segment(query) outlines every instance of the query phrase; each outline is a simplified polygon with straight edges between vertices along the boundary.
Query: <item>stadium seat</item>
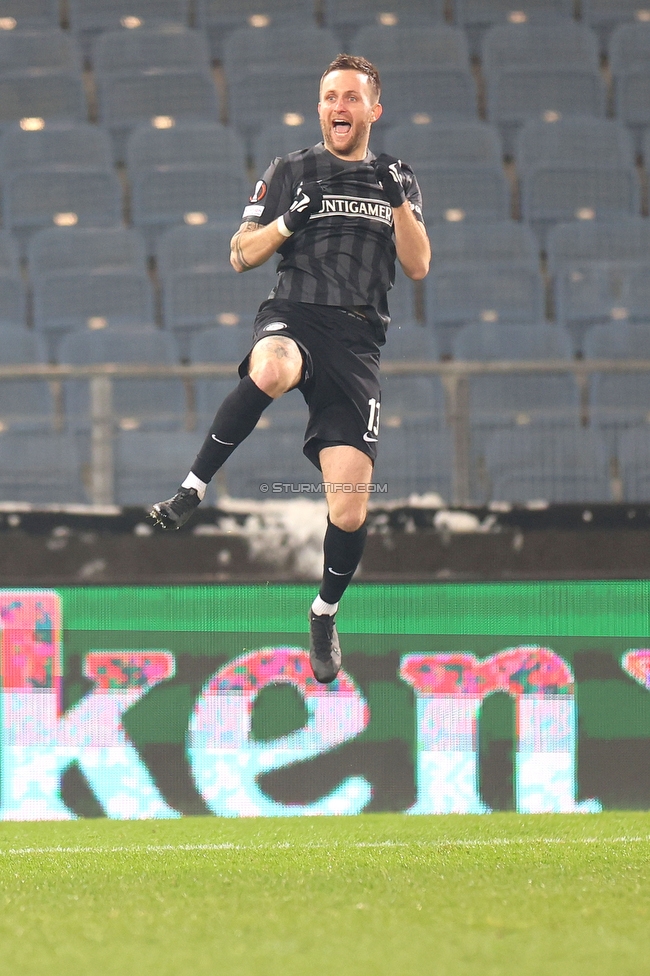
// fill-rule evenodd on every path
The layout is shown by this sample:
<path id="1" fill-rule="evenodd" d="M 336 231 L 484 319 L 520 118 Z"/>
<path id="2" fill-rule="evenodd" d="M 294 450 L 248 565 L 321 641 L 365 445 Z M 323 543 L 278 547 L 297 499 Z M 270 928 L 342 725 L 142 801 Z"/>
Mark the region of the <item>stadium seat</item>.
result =
<path id="1" fill-rule="evenodd" d="M 115 481 L 115 500 L 117 504 L 150 507 L 154 501 L 171 496 L 177 491 L 179 483 L 200 446 L 202 437 L 195 432 L 177 431 L 135 430 L 117 430 L 114 443 Z"/>
<path id="2" fill-rule="evenodd" d="M 508 262 L 460 261 L 435 265 L 426 280 L 426 322 L 435 329 L 441 354 L 446 357 L 451 354 L 453 337 L 459 327 L 473 322 L 527 324 L 536 324 L 544 320 L 544 284 L 536 262 L 521 260 Z"/>
<path id="3" fill-rule="evenodd" d="M 203 68 L 153 69 L 108 75 L 98 78 L 98 98 L 99 120 L 111 133 L 114 143 L 116 160 L 120 163 L 125 157 L 126 141 L 130 132 L 137 126 L 155 120 L 154 124 L 164 127 L 171 126 L 176 121 L 219 121 L 219 106 L 215 84 L 209 71 Z"/>
<path id="4" fill-rule="evenodd" d="M 143 240 L 137 231 L 121 227 L 109 228 L 49 228 L 35 234 L 30 241 L 28 256 L 30 274 L 34 282 L 52 272 L 73 270 L 105 268 L 120 268 L 147 274 L 146 253 Z"/>
<path id="5" fill-rule="evenodd" d="M 163 280 L 163 310 L 165 327 L 177 336 L 182 359 L 189 355 L 189 340 L 192 333 L 213 326 L 229 327 L 234 326 L 252 327 L 252 323 L 259 306 L 268 296 L 275 282 L 274 262 L 269 262 L 258 269 L 237 275 L 229 265 L 204 265 L 174 272 Z"/>
<path id="6" fill-rule="evenodd" d="M 424 115 L 415 122 L 409 122 L 390 127 L 384 134 L 383 139 L 386 152 L 403 159 L 415 167 L 432 164 L 489 166 L 500 167 L 502 154 L 499 134 L 495 127 L 479 121 L 433 122 Z"/>
<path id="7" fill-rule="evenodd" d="M 8 431 L 0 433 L 0 500 L 25 502 L 37 505 L 56 503 L 60 504 L 83 503 L 88 501 L 83 490 L 79 460 L 72 435 L 65 433 L 47 432 L 32 432 L 27 437 L 23 431 Z"/>
<path id="8" fill-rule="evenodd" d="M 281 124 L 284 119 L 316 119 L 320 77 L 323 69 L 319 66 L 287 68 L 279 61 L 276 65 L 261 64 L 240 76 L 227 75 L 229 94 L 229 121 L 243 133 L 251 150 L 254 137 L 264 126 Z"/>
<path id="9" fill-rule="evenodd" d="M 527 119 L 550 119 L 573 115 L 604 116 L 606 107 L 605 86 L 600 74 L 596 36 L 588 29 L 572 22 L 554 26 L 512 25 L 492 28 L 486 35 L 483 46 L 483 64 L 487 87 L 487 118 L 501 128 L 506 155 L 513 154 L 516 131 Z"/>
<path id="10" fill-rule="evenodd" d="M 55 407 L 50 385 L 46 379 L 33 378 L 3 379 L 0 383 L 0 433 L 10 430 L 33 431 L 51 431 L 55 425 Z M 32 332 L 14 325 L 0 324 L 0 365 L 26 364 L 46 362 L 46 351 L 41 339 Z"/>
<path id="11" fill-rule="evenodd" d="M 613 500 L 604 443 L 596 431 L 575 426 L 545 426 L 541 425 L 497 431 L 487 438 L 485 452 L 486 466 L 491 488 L 489 497 L 493 500 L 516 502 L 544 500 L 550 503 L 607 502 Z"/>
<path id="12" fill-rule="evenodd" d="M 572 331 L 577 349 L 581 348 L 582 340 L 587 329 L 594 325 L 618 322 L 650 320 L 650 261 L 646 255 L 644 261 L 597 261 L 568 263 L 558 271 L 555 281 L 555 301 L 558 321 Z"/>
<path id="13" fill-rule="evenodd" d="M 173 23 L 187 25 L 189 14 L 190 0 L 68 0 L 68 10 L 71 29 L 78 37 L 85 55 L 89 57 L 94 39 L 103 32 L 124 28 L 131 30 L 154 27 Z"/>
<path id="14" fill-rule="evenodd" d="M 387 425 L 397 429 L 401 418 L 428 424 L 434 427 L 445 426 L 445 401 L 442 383 L 438 377 L 385 375 L 382 380 L 382 399 L 380 425 L 382 429 Z"/>
<path id="15" fill-rule="evenodd" d="M 508 219 L 511 215 L 510 185 L 500 165 L 419 164 L 416 175 L 422 192 L 424 216 L 428 223 L 446 222 L 455 223 L 466 221 L 496 221 Z"/>
<path id="16" fill-rule="evenodd" d="M 644 135 L 650 126 L 650 110 L 647 99 L 650 92 L 650 21 L 620 26 L 613 34 L 610 44 L 610 64 L 615 114 L 623 122 L 627 124 L 633 134 L 637 152 L 641 152 Z M 650 6 L 646 11 L 650 19 Z"/>
<path id="17" fill-rule="evenodd" d="M 432 225 L 428 230 L 432 254 L 432 261 L 435 265 L 446 262 L 461 261 L 476 261 L 501 262 L 525 260 L 535 263 L 538 255 L 538 244 L 530 229 L 521 223 L 511 220 L 504 220 L 499 222 L 471 223 L 465 221 L 454 223 L 446 222 Z"/>
<path id="18" fill-rule="evenodd" d="M 0 17 L 15 21 L 18 29 L 28 28 L 43 29 L 59 26 L 60 5 L 59 0 L 0 0 Z"/>
<path id="19" fill-rule="evenodd" d="M 635 22 L 630 25 L 635 28 L 644 26 L 650 18 L 648 6 L 638 0 L 581 0 L 581 12 L 583 21 L 596 31 L 599 36 L 602 54 L 606 53 L 608 40 L 617 26 L 629 22 Z"/>
<path id="20" fill-rule="evenodd" d="M 399 324 L 403 321 L 409 322 L 416 318 L 416 295 L 413 282 L 401 269 L 399 262 L 396 262 L 394 286 L 388 291 L 388 302 L 392 323 Z"/>
<path id="21" fill-rule="evenodd" d="M 166 165 L 137 170 L 132 175 L 131 191 L 132 223 L 145 235 L 151 255 L 155 250 L 155 239 L 171 226 L 182 223 L 201 224 L 213 220 L 228 222 L 232 234 L 239 223 L 242 211 L 250 195 L 251 187 L 245 174 L 228 163 L 220 162 L 212 164 L 190 164 Z"/>
<path id="22" fill-rule="evenodd" d="M 374 25 L 362 28 L 353 38 L 350 45 L 351 53 L 365 57 L 374 64 L 381 66 L 381 76 L 388 69 L 410 68 L 469 69 L 469 55 L 466 38 L 462 30 L 446 25 L 430 26 L 426 25 L 406 26 L 399 24 L 395 26 Z"/>
<path id="23" fill-rule="evenodd" d="M 26 291 L 24 283 L 17 269 L 2 269 L 0 271 L 0 325 L 7 326 L 24 326 L 26 322 Z"/>
<path id="24" fill-rule="evenodd" d="M 197 0 L 196 19 L 197 26 L 206 31 L 209 41 L 213 60 L 221 60 L 223 55 L 223 46 L 226 36 L 234 30 L 248 26 L 260 29 L 289 23 L 293 28 L 299 24 L 306 26 L 315 26 L 315 3 L 311 0 L 246 0 Z"/>
<path id="25" fill-rule="evenodd" d="M 189 344 L 189 362 L 228 363 L 239 364 L 249 352 L 252 344 L 252 328 L 250 322 L 243 322 L 233 326 L 214 325 L 209 329 L 192 335 Z M 226 382 L 219 380 L 197 380 L 196 386 L 208 384 Z M 237 380 L 233 379 L 230 383 L 230 389 Z M 216 410 L 211 409 L 212 416 Z M 214 402 L 213 396 L 209 402 Z"/>
<path id="26" fill-rule="evenodd" d="M 272 125 L 263 127 L 252 143 L 252 155 L 256 172 L 259 176 L 265 171 L 274 158 L 315 145 L 322 141 L 322 133 L 315 112 L 311 112 L 313 119 L 288 113 L 283 121 Z"/>
<path id="27" fill-rule="evenodd" d="M 0 167 L 5 174 L 14 171 L 60 165 L 80 166 L 108 170 L 112 168 L 112 147 L 107 132 L 89 123 L 45 122 L 37 129 L 23 128 L 20 123 L 13 123 L 6 128 L 0 140 Z"/>
<path id="28" fill-rule="evenodd" d="M 598 372 L 589 377 L 589 414 L 592 425 L 601 432 L 609 448 L 611 457 L 618 454 L 622 438 L 629 429 L 648 426 L 650 420 L 650 374 L 642 372 Z M 583 347 L 585 359 L 622 360 L 650 360 L 650 323 L 621 323 L 594 326 L 586 334 Z"/>
<path id="29" fill-rule="evenodd" d="M 57 27 L 50 29 L 24 29 L 0 31 L 0 75 L 32 69 L 59 71 L 81 72 L 81 60 L 80 53 L 74 40 L 68 33 Z"/>
<path id="30" fill-rule="evenodd" d="M 43 73 L 38 68 L 8 75 L 0 75 L 0 129 L 13 122 L 24 120 L 26 125 L 40 125 L 41 120 L 53 120 L 86 121 L 88 111 L 82 78 L 76 73 L 52 71 Z"/>
<path id="31" fill-rule="evenodd" d="M 154 303 L 152 289 L 148 276 L 141 271 L 122 268 L 103 267 L 94 269 L 61 270 L 38 277 L 34 283 L 34 327 L 51 337 L 50 349 L 55 351 L 57 341 L 64 332 L 86 329 L 100 333 L 108 326 L 118 329 L 133 328 L 154 322 Z"/>
<path id="32" fill-rule="evenodd" d="M 415 361 L 438 360 L 439 354 L 435 335 L 429 327 L 423 326 L 407 319 L 394 318 L 388 330 L 386 345 L 382 349 L 382 362 L 391 361 L 408 360 Z"/>
<path id="33" fill-rule="evenodd" d="M 186 416 L 186 399 L 183 379 L 173 377 L 153 378 L 138 377 L 113 379 L 113 415 L 116 426 L 121 429 L 179 430 L 184 428 Z M 123 332 L 110 329 L 70 333 L 62 340 L 60 347 L 60 362 L 81 365 L 99 363 L 140 363 L 150 365 L 176 363 L 176 350 L 172 338 L 152 327 Z M 67 380 L 65 384 L 66 413 L 73 430 L 86 435 L 91 426 L 88 380 Z M 87 444 L 87 438 L 81 437 L 78 444 Z"/>
<path id="34" fill-rule="evenodd" d="M 155 69 L 207 69 L 211 66 L 206 36 L 200 31 L 190 29 L 180 24 L 167 24 L 159 27 L 109 31 L 100 35 L 93 48 L 93 66 L 98 78 L 117 73 L 127 73 Z"/>
<path id="35" fill-rule="evenodd" d="M 373 0 L 325 0 L 324 7 L 325 23 L 339 35 L 346 51 L 352 34 L 358 28 L 371 25 L 394 26 L 417 26 L 428 27 L 429 25 L 443 23 L 445 19 L 445 0 Z"/>
<path id="36" fill-rule="evenodd" d="M 19 252 L 16 240 L 13 237 L 7 230 L 0 231 L 0 273 L 19 276 L 20 272 L 19 267 Z"/>
<path id="37" fill-rule="evenodd" d="M 307 420 L 306 411 L 292 423 L 274 421 L 274 404 L 264 413 L 258 426 L 230 457 L 217 477 L 223 489 L 232 497 L 251 499 L 255 501 L 301 498 L 311 500 L 325 498 L 324 493 L 298 493 L 298 488 L 303 485 L 319 486 L 322 479 L 320 473 L 302 453 L 303 436 Z M 290 488 L 274 494 L 272 487 L 274 483 L 295 486 L 292 492 Z M 259 489 L 262 483 L 272 488 L 266 493 Z"/>
<path id="38" fill-rule="evenodd" d="M 174 272 L 208 265 L 229 267 L 230 240 L 233 234 L 233 228 L 218 224 L 207 223 L 200 225 L 179 225 L 168 230 L 158 239 L 156 251 L 158 274 L 163 281 Z"/>
<path id="39" fill-rule="evenodd" d="M 595 260 L 645 260 L 650 252 L 650 221 L 646 218 L 626 216 L 615 221 L 576 221 L 557 225 L 549 232 L 547 252 L 549 273 L 554 276 L 560 268 L 571 263 Z"/>
<path id="40" fill-rule="evenodd" d="M 402 124 L 405 120 L 416 121 L 454 121 L 471 120 L 477 118 L 477 95 L 475 82 L 469 68 L 438 69 L 434 67 L 389 67 L 381 70 L 382 88 L 381 102 L 384 110 L 377 124 L 381 127 Z"/>
<path id="41" fill-rule="evenodd" d="M 530 120 L 522 128 L 517 135 L 515 160 L 518 168 L 525 171 L 533 167 L 557 164 L 582 166 L 589 165 L 593 168 L 608 169 L 614 167 L 632 167 L 635 161 L 632 144 L 628 132 L 620 122 L 609 120 L 585 117 L 574 117 L 548 122 L 541 120 Z"/>
<path id="42" fill-rule="evenodd" d="M 3 205 L 5 225 L 15 231 L 23 249 L 31 233 L 47 226 L 88 226 L 105 227 L 120 224 L 122 220 L 122 188 L 118 176 L 113 172 L 97 169 L 59 166 L 13 172 L 3 184 Z"/>
<path id="43" fill-rule="evenodd" d="M 542 24 L 573 19 L 574 7 L 573 0 L 454 0 L 455 22 L 465 29 L 470 43 L 472 56 L 479 57 L 481 50 L 481 43 L 486 31 L 493 26 L 510 23 L 519 25 L 524 24 Z"/>
<path id="44" fill-rule="evenodd" d="M 623 500 L 627 502 L 639 502 L 646 503 L 650 495 L 650 430 L 647 426 L 626 431 L 621 437 L 618 456 L 623 489 Z"/>
<path id="45" fill-rule="evenodd" d="M 325 66 L 339 54 L 340 47 L 337 38 L 330 30 L 301 22 L 292 30 L 287 30 L 285 26 L 245 27 L 229 34 L 225 41 L 223 62 L 227 80 L 231 86 L 233 80 L 240 81 L 248 73 L 262 67 L 281 67 L 290 72 L 299 69 L 310 69 L 320 76 Z M 314 93 L 318 95 L 318 85 Z"/>
<path id="46" fill-rule="evenodd" d="M 172 166 L 182 164 L 214 164 L 218 162 L 226 163 L 238 171 L 246 172 L 246 158 L 245 147 L 239 134 L 230 127 L 210 122 L 180 122 L 174 126 L 162 129 L 150 124 L 137 127 L 130 136 L 127 143 L 126 158 L 128 171 L 131 176 L 137 171 L 158 166 Z"/>

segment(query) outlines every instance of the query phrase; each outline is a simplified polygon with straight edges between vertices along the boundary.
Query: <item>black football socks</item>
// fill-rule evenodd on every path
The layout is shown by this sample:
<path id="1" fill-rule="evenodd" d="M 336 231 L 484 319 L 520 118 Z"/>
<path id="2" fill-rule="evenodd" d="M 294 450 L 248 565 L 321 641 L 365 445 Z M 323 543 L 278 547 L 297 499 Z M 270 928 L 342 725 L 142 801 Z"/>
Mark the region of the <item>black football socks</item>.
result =
<path id="1" fill-rule="evenodd" d="M 241 379 L 240 383 L 223 401 L 218 411 L 208 434 L 191 468 L 191 472 L 200 482 L 207 484 L 236 448 L 254 429 L 265 409 L 273 402 L 273 398 L 261 390 L 248 375 Z"/>
<path id="2" fill-rule="evenodd" d="M 367 535 L 367 529 L 365 523 L 355 531 L 349 532 L 341 529 L 330 521 L 329 516 L 324 541 L 324 569 L 319 594 L 311 608 L 317 614 L 335 614 L 340 599 L 351 580 L 362 556 Z"/>

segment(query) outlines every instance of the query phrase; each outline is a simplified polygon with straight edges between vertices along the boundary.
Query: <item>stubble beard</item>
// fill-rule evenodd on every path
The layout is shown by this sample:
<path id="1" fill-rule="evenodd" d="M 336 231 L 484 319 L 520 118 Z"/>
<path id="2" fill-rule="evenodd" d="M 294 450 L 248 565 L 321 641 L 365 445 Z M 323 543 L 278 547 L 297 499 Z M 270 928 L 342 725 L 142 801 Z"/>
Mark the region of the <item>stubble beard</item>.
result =
<path id="1" fill-rule="evenodd" d="M 331 140 L 330 135 L 331 129 L 321 121 L 320 124 L 324 142 L 326 149 L 336 156 L 347 158 L 356 154 L 360 148 L 365 146 L 366 152 L 368 145 L 372 123 L 368 121 L 361 123 L 356 139 L 343 151 L 334 146 Z"/>

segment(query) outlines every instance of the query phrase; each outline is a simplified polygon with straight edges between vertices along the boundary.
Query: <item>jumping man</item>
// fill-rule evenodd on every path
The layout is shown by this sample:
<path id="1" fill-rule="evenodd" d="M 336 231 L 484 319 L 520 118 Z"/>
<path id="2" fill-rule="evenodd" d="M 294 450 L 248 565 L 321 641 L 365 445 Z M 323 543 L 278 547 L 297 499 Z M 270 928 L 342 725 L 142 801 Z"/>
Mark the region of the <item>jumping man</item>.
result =
<path id="1" fill-rule="evenodd" d="M 379 431 L 380 392 L 379 359 L 389 320 L 387 293 L 394 281 L 396 256 L 408 277 L 419 281 L 429 272 L 430 248 L 423 221 L 420 189 L 410 167 L 385 153 L 377 157 L 368 149 L 371 126 L 381 115 L 379 71 L 364 58 L 340 54 L 329 66 L 321 78 L 318 111 L 324 142 L 274 160 L 256 186 L 231 245 L 230 261 L 236 272 L 246 272 L 279 254 L 278 279 L 269 299 L 263 302 L 255 319 L 252 350 L 239 368 L 240 383 L 224 400 L 187 478 L 172 499 L 154 504 L 151 515 L 162 528 L 181 528 L 204 497 L 208 483 L 238 445 L 251 433 L 270 402 L 298 386 L 310 410 L 303 451 L 319 470 L 327 487 L 353 484 L 356 491 L 327 490 L 328 517 L 324 543 L 324 570 L 320 588 L 310 610 L 310 658 L 315 678 L 324 684 L 335 680 L 342 661 L 335 619 L 340 600 L 360 561 L 365 543 L 367 503 Z"/>

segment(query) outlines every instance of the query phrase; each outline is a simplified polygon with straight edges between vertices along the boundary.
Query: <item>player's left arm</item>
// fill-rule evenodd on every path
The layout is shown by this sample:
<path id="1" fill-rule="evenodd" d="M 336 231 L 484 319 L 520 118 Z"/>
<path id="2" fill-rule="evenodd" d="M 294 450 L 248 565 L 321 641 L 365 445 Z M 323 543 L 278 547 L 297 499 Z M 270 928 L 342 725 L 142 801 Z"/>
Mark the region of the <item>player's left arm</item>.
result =
<path id="1" fill-rule="evenodd" d="M 398 260 L 407 276 L 414 280 L 419 280 L 425 277 L 429 269 L 431 254 L 429 241 L 423 221 L 421 192 L 411 168 L 392 156 L 383 153 L 372 162 L 377 178 L 393 210 L 395 241 Z"/>

